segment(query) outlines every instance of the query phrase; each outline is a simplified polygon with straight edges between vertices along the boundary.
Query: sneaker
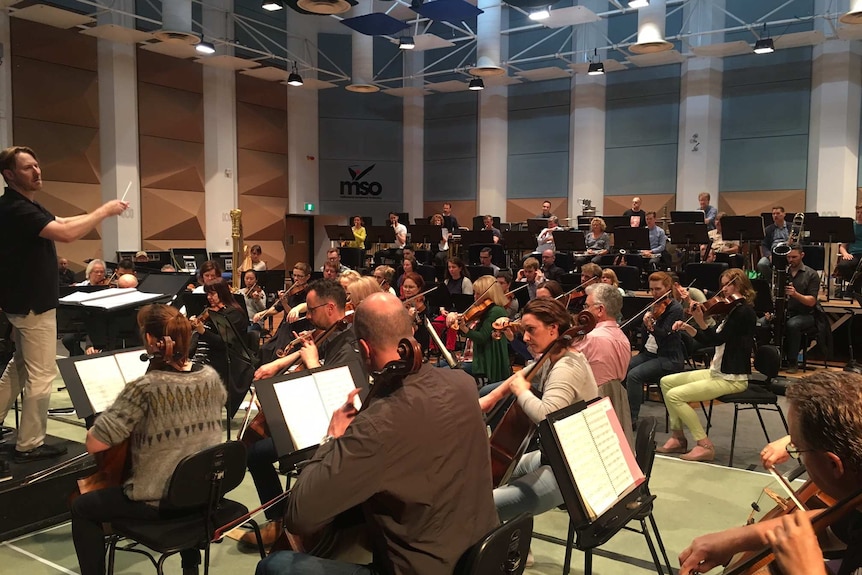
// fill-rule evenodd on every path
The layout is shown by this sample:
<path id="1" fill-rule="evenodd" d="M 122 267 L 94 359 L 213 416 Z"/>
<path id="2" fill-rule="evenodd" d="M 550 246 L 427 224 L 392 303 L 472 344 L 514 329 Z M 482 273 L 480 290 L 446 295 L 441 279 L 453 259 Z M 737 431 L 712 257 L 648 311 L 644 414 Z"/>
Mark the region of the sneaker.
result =
<path id="1" fill-rule="evenodd" d="M 23 463 L 40 460 L 49 459 L 61 456 L 67 453 L 67 448 L 64 446 L 55 446 L 44 444 L 29 451 L 23 452 L 15 450 L 14 461 L 17 463 Z"/>

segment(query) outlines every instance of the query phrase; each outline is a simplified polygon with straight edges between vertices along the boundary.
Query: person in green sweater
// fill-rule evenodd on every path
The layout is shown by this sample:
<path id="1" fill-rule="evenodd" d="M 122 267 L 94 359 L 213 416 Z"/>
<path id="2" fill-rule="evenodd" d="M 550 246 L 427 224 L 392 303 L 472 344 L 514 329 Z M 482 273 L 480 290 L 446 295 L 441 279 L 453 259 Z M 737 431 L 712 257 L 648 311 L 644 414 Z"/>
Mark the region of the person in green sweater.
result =
<path id="1" fill-rule="evenodd" d="M 451 313 L 447 315 L 447 326 L 463 332 L 468 340 L 465 350 L 463 368 L 469 373 L 476 375 L 483 374 L 490 383 L 504 380 L 512 374 L 508 354 L 508 345 L 505 339 L 494 339 L 492 326 L 495 320 L 507 317 L 506 305 L 508 301 L 500 285 L 492 275 L 479 277 L 473 284 L 475 307 L 486 307 L 473 322 L 464 322 L 461 314 Z M 470 357 L 470 348 L 472 348 L 472 361 Z"/>
<path id="2" fill-rule="evenodd" d="M 178 463 L 185 457 L 222 442 L 221 418 L 227 392 L 213 367 L 191 363 L 188 356 L 191 333 L 190 322 L 174 308 L 156 303 L 140 309 L 137 320 L 148 354 L 152 357 L 148 371 L 144 376 L 127 384 L 111 406 L 96 419 L 86 438 L 86 448 L 92 454 L 105 451 L 127 442 L 131 464 L 129 477 L 122 486 L 109 487 L 86 493 L 75 499 L 71 507 L 73 539 L 82 575 L 103 575 L 105 571 L 105 535 L 102 525 L 116 518 L 158 519 L 161 515 L 159 503 L 166 494 L 169 481 Z M 197 574 L 200 557 L 197 549 L 181 551 L 183 575 Z"/>

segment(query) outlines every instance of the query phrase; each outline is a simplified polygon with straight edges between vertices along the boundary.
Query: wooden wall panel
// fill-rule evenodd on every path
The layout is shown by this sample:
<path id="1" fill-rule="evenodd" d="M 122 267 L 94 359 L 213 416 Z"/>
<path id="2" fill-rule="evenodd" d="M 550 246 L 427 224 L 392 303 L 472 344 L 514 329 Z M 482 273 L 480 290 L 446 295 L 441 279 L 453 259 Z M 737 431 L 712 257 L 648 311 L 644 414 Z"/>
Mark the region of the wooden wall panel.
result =
<path id="1" fill-rule="evenodd" d="M 286 155 L 288 151 L 287 146 L 287 116 L 284 110 L 269 108 L 257 105 L 237 102 L 237 145 L 238 149 L 254 150 Z"/>
<path id="2" fill-rule="evenodd" d="M 137 53 L 137 71 L 139 84 L 144 83 L 152 84 L 179 90 L 202 94 L 203 90 L 203 84 L 202 65 L 196 63 L 191 60 L 183 60 L 159 54 L 138 48 Z"/>
<path id="3" fill-rule="evenodd" d="M 782 190 L 772 191 L 723 192 L 719 194 L 718 210 L 723 211 L 730 215 L 759 215 L 764 212 L 770 212 L 773 206 L 783 206 L 788 213 L 805 212 L 805 190 Z"/>
<path id="4" fill-rule="evenodd" d="M 203 100 L 201 94 L 142 82 L 138 86 L 139 131 L 141 136 L 151 136 L 183 141 L 204 143 L 204 129 Z"/>
<path id="5" fill-rule="evenodd" d="M 460 226 L 465 227 L 472 228 L 472 217 L 477 214 L 477 202 L 474 200 L 454 200 L 450 202 L 452 205 L 452 212 L 456 217 Z M 424 214 L 410 214 L 411 221 L 406 225 L 412 224 L 415 217 L 425 216 L 429 217 L 435 213 L 442 213 L 442 201 L 424 202 Z"/>
<path id="6" fill-rule="evenodd" d="M 270 82 L 239 73 L 236 76 L 236 84 L 237 102 L 239 102 L 283 110 L 286 111 L 288 103 L 288 93 L 289 87 L 277 82 Z"/>
<path id="7" fill-rule="evenodd" d="M 551 202 L 551 212 L 556 215 L 561 219 L 561 224 L 565 225 L 563 218 L 568 217 L 568 198 L 531 198 L 527 199 L 511 199 L 507 200 L 507 214 L 503 221 L 514 222 L 524 221 L 529 218 L 533 218 L 542 212 L 542 203 L 547 200 Z"/>
<path id="8" fill-rule="evenodd" d="M 50 122 L 32 119 L 21 119 L 16 117 L 14 124 L 15 141 L 20 145 L 30 146 L 37 153 L 45 179 L 61 181 L 97 184 L 101 182 L 99 130 L 95 128 Z"/>
<path id="9" fill-rule="evenodd" d="M 10 18 L 11 44 L 11 52 L 14 58 L 22 57 L 77 68 L 88 70 L 95 72 L 98 68 L 96 53 L 97 41 L 95 37 L 80 34 L 77 28 L 66 30 L 17 18 Z M 33 85 L 33 90 L 39 87 Z"/>
<path id="10" fill-rule="evenodd" d="M 669 218 L 670 211 L 676 210 L 676 198 L 675 194 L 653 194 L 649 195 L 641 195 L 641 208 L 645 211 L 656 211 L 658 218 L 665 217 L 665 209 Z M 630 209 L 632 197 L 626 196 L 605 196 L 601 214 L 611 216 L 618 215 L 622 215 L 625 210 Z"/>
<path id="11" fill-rule="evenodd" d="M 14 81 L 12 85 L 15 117 L 37 119 L 42 121 L 87 127 L 95 129 L 99 126 L 98 77 L 95 71 L 21 57 L 15 57 Z"/>

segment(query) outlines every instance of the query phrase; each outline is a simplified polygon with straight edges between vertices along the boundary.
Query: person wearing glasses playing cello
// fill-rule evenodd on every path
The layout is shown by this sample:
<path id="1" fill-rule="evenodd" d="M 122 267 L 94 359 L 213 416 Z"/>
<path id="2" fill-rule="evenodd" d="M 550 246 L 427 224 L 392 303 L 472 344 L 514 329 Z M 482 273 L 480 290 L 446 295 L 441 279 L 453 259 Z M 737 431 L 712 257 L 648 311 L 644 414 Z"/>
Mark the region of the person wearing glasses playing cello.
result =
<path id="1" fill-rule="evenodd" d="M 802 379 L 787 389 L 790 442 L 784 447 L 788 456 L 799 459 L 805 466 L 811 480 L 829 496 L 839 499 L 859 493 L 862 486 L 862 375 L 840 372 L 821 372 Z M 826 571 L 821 548 L 826 533 L 822 531 L 819 543 L 811 522 L 820 511 L 793 512 L 781 517 L 698 537 L 680 555 L 680 575 L 704 573 L 717 566 L 728 563 L 734 554 L 770 546 L 784 575 L 825 575 Z M 832 533 L 848 546 L 837 575 L 850 575 L 862 567 L 862 526 L 858 507 L 841 528 L 832 525 Z M 777 442 L 764 448 L 763 456 L 774 455 Z"/>

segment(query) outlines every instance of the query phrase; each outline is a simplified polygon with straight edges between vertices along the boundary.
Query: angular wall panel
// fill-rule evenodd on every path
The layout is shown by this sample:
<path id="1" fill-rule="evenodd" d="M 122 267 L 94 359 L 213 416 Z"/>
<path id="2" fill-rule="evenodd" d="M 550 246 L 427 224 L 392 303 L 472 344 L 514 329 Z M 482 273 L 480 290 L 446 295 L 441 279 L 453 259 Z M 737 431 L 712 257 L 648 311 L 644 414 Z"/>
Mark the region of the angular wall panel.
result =
<path id="1" fill-rule="evenodd" d="M 287 118 L 285 110 L 238 102 L 237 107 L 237 148 L 287 155 Z"/>
<path id="2" fill-rule="evenodd" d="M 205 197 L 203 193 L 193 191 L 141 188 L 142 200 L 142 235 L 145 241 L 162 242 L 170 240 L 174 242 L 172 247 L 191 247 L 184 240 L 205 240 Z"/>
<path id="3" fill-rule="evenodd" d="M 15 57 L 16 65 L 13 72 L 14 80 L 12 87 L 15 106 L 14 114 L 18 118 L 30 118 L 43 121 L 82 126 L 97 129 L 99 124 L 98 91 L 98 74 L 90 70 L 36 60 Z"/>
<path id="4" fill-rule="evenodd" d="M 139 129 L 141 137 L 152 136 L 190 142 L 204 143 L 203 99 L 200 94 L 147 83 L 139 83 L 138 91 L 139 109 Z"/>

